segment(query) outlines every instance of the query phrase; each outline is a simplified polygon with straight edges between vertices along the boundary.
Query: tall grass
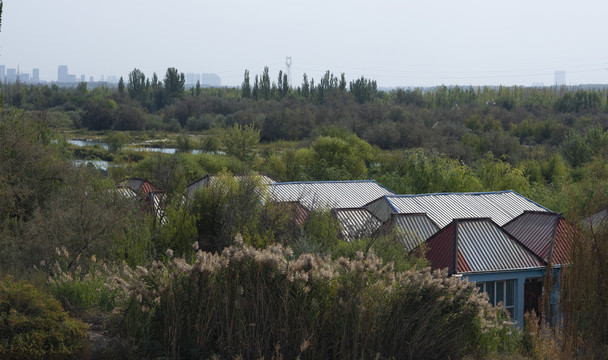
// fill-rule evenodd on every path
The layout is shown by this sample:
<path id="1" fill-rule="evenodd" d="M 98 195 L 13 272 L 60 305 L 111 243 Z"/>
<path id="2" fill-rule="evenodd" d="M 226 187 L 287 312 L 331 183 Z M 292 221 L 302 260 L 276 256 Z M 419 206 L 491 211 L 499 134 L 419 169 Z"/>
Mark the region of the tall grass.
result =
<path id="1" fill-rule="evenodd" d="M 490 307 L 485 296 L 479 293 L 473 284 L 448 276 L 445 272 L 428 270 L 396 272 L 371 253 L 365 258 L 361 252 L 355 259 L 321 257 L 313 254 L 304 254 L 295 258 L 291 250 L 280 245 L 274 245 L 262 250 L 243 245 L 241 241 L 217 254 L 199 251 L 192 261 L 170 257 L 147 268 L 125 269 L 122 276 L 114 278 L 113 286 L 127 299 L 121 312 L 123 334 L 146 356 L 165 356 L 171 358 L 205 358 L 214 356 L 222 358 L 273 358 L 277 353 L 286 358 L 315 359 L 319 358 L 354 359 L 382 357 L 404 359 L 424 358 L 429 359 L 456 357 L 465 353 L 482 354 L 514 350 L 517 346 L 518 334 L 502 310 Z"/>
<path id="2" fill-rule="evenodd" d="M 563 293 L 562 297 L 563 309 L 563 333 L 561 339 L 565 352 L 571 355 L 577 354 L 585 358 L 608 358 L 608 313 L 605 308 L 608 301 L 608 227 L 604 226 L 582 233 L 573 246 L 572 259 L 572 264 L 565 272 L 563 279 Z"/>

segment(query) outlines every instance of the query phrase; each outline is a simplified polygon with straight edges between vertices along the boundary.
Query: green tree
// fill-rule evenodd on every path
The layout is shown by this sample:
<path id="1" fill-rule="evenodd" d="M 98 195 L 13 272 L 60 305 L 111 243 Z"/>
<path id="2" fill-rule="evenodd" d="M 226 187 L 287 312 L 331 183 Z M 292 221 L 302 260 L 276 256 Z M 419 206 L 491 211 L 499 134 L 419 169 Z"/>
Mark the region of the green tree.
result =
<path id="1" fill-rule="evenodd" d="M 244 98 L 250 98 L 251 96 L 251 89 L 249 71 L 245 69 L 243 84 L 242 82 L 241 91 L 241 96 Z"/>
<path id="2" fill-rule="evenodd" d="M 264 100 L 268 100 L 270 99 L 271 91 L 271 83 L 269 73 L 269 68 L 266 66 L 264 69 L 261 80 L 260 85 L 260 95 Z"/>
<path id="3" fill-rule="evenodd" d="M 137 101 L 142 105 L 146 105 L 147 98 L 146 85 L 146 78 L 143 72 L 136 68 L 129 73 L 129 81 L 127 85 L 127 90 L 131 98 Z"/>
<path id="4" fill-rule="evenodd" d="M 122 94 L 123 96 L 125 87 L 123 77 L 121 76 L 118 83 L 118 91 L 121 96 Z"/>
<path id="5" fill-rule="evenodd" d="M 363 77 L 354 81 L 351 81 L 349 86 L 351 94 L 353 94 L 358 103 L 370 102 L 374 100 L 376 96 L 377 92 L 377 85 L 375 80 L 370 80 Z"/>
<path id="6" fill-rule="evenodd" d="M 185 77 L 184 73 L 179 73 L 176 68 L 171 67 L 167 69 L 166 74 L 164 81 L 165 97 L 166 101 L 170 101 L 174 99 L 182 97 L 185 91 Z"/>
<path id="7" fill-rule="evenodd" d="M 309 99 L 310 95 L 310 85 L 308 81 L 307 75 L 308 74 L 304 73 L 303 78 L 303 80 L 301 88 L 301 92 L 302 96 L 306 99 Z"/>
<path id="8" fill-rule="evenodd" d="M 251 161 L 255 155 L 255 151 L 260 139 L 260 132 L 252 124 L 241 127 L 239 124 L 235 124 L 235 125 L 225 130 L 222 140 L 224 145 L 226 148 L 226 153 L 242 161 Z"/>
<path id="9" fill-rule="evenodd" d="M 590 145 L 585 137 L 578 131 L 572 128 L 566 139 L 562 144 L 562 150 L 563 154 L 566 159 L 573 167 L 577 167 L 581 165 L 590 159 L 592 152 Z"/>

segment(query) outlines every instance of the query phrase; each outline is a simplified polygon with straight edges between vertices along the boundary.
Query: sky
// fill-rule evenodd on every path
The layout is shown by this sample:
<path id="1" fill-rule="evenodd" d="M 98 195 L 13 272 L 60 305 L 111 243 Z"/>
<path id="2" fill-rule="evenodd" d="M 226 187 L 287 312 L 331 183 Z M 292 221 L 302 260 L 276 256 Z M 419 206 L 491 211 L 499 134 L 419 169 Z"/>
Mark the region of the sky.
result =
<path id="1" fill-rule="evenodd" d="M 254 78 L 268 65 L 272 79 L 276 79 L 280 70 L 286 72 L 286 57 L 291 56 L 292 86 L 300 86 L 304 72 L 317 83 L 327 70 L 337 75 L 344 73 L 348 82 L 363 76 L 377 81 L 379 87 L 409 87 L 447 85 L 554 85 L 556 70 L 566 71 L 566 84 L 608 84 L 608 56 L 606 16 L 608 12 L 608 1 L 514 0 L 394 0 L 256 0 L 162 0 L 4 0 L 0 38 L 0 65 L 31 73 L 33 68 L 39 68 L 41 80 L 56 81 L 58 65 L 68 65 L 69 73 L 99 79 L 102 75 L 128 78 L 128 73 L 137 67 L 150 78 L 155 71 L 162 80 L 168 66 L 185 73 L 216 73 L 221 77 L 222 85 L 240 86 L 246 68 Z"/>

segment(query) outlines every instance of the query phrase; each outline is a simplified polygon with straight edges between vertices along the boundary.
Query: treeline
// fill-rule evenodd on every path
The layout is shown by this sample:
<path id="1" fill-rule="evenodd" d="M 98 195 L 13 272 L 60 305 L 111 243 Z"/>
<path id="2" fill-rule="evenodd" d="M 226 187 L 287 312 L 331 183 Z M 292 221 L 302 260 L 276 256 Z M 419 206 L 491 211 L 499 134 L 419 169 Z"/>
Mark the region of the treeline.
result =
<path id="1" fill-rule="evenodd" d="M 438 87 L 431 89 L 397 89 L 389 91 L 378 91 L 376 81 L 363 78 L 348 82 L 343 74 L 336 76 L 328 71 L 318 82 L 305 76 L 298 87 L 288 83 L 286 75 L 280 71 L 276 81 L 271 79 L 268 68 L 251 80 L 247 70 L 241 88 L 204 89 L 198 86 L 185 90 L 183 73 L 170 67 L 161 81 L 155 73 L 150 79 L 138 69 L 133 70 L 126 81 L 121 81 L 117 88 L 96 88 L 89 91 L 84 82 L 72 89 L 61 89 L 56 86 L 26 86 L 19 84 L 3 84 L 6 104 L 25 109 L 47 111 L 58 125 L 95 130 L 156 130 L 196 132 L 238 124 L 242 126 L 252 124 L 260 131 L 262 141 L 301 140 L 315 137 L 315 128 L 332 125 L 345 128 L 372 144 L 384 149 L 422 148 L 435 150 L 451 157 L 468 162 L 483 156 L 489 151 L 512 164 L 529 157 L 530 148 L 540 145 L 553 151 L 573 136 L 586 136 L 591 127 L 598 126 L 604 129 L 607 125 L 607 90 L 557 88 L 491 87 Z"/>

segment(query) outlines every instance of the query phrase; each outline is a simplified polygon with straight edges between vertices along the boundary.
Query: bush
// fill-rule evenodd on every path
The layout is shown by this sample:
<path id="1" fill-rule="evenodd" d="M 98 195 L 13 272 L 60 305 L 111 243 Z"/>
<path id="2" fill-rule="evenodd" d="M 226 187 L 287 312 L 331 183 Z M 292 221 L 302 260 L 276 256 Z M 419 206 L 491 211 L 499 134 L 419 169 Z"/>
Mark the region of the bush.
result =
<path id="1" fill-rule="evenodd" d="M 295 259 L 290 249 L 277 244 L 260 251 L 244 245 L 237 234 L 236 245 L 225 249 L 220 255 L 199 251 L 192 262 L 179 258 L 170 258 L 164 262 L 156 262 L 149 268 L 138 267 L 136 271 L 129 271 L 117 285 L 128 299 L 120 320 L 126 338 L 134 342 L 147 357 L 204 358 L 214 356 L 221 358 L 271 358 L 275 356 L 306 359 L 417 358 L 431 359 L 460 357 L 464 354 L 487 355 L 491 352 L 514 352 L 518 348 L 519 334 L 502 309 L 490 307 L 485 294 L 481 295 L 473 284 L 447 275 L 446 271 L 432 271 L 428 268 L 421 271 L 395 272 L 373 254 L 365 258 L 360 252 L 354 260 L 342 258 L 333 260 L 312 254 L 304 254 Z"/>
<path id="2" fill-rule="evenodd" d="M 9 278 L 2 278 L 0 282 L 0 358 L 7 359 L 64 359 L 71 358 L 81 352 L 87 342 L 86 333 L 86 326 L 80 321 L 69 317 L 67 313 L 62 309 L 58 301 L 23 281 L 16 282 Z"/>

